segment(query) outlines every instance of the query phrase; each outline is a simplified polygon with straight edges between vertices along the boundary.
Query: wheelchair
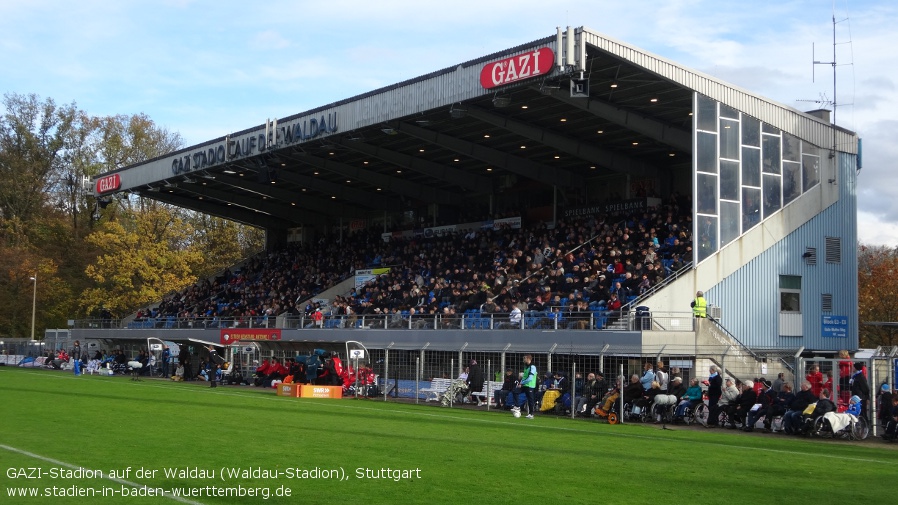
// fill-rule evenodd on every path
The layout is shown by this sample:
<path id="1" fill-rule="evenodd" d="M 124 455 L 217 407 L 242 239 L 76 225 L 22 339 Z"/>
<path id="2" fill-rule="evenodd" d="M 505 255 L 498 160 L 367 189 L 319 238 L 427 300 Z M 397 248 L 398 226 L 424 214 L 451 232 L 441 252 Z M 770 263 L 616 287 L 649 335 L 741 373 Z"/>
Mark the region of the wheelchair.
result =
<path id="1" fill-rule="evenodd" d="M 676 409 L 676 403 L 671 405 L 655 405 L 651 416 L 653 420 L 660 418 L 660 422 L 667 424 L 674 422 Z"/>
<path id="2" fill-rule="evenodd" d="M 699 402 L 695 406 L 687 405 L 684 410 L 683 414 L 678 416 L 676 413 L 677 406 L 674 406 L 672 417 L 672 422 L 675 423 L 681 421 L 686 425 L 698 423 L 706 426 L 709 415 L 709 407 L 703 402 Z"/>
<path id="3" fill-rule="evenodd" d="M 734 414 L 735 406 L 732 412 L 730 406 L 722 407 L 718 414 L 718 426 L 725 429 L 729 424 L 732 429 L 742 429 L 744 426 L 744 420 Z"/>
<path id="4" fill-rule="evenodd" d="M 618 400 L 612 405 L 607 417 L 608 423 L 614 425 L 623 421 L 638 422 L 645 422 L 652 419 L 652 410 L 650 406 L 642 407 L 635 405 L 635 402 L 625 402 L 621 410 Z"/>
<path id="5" fill-rule="evenodd" d="M 852 440 L 864 440 L 869 436 L 870 428 L 868 421 L 864 416 L 856 417 L 856 421 L 835 432 L 833 430 L 828 420 L 823 416 L 818 416 L 813 422 L 813 426 L 810 433 L 815 436 L 830 438 L 840 438 Z"/>

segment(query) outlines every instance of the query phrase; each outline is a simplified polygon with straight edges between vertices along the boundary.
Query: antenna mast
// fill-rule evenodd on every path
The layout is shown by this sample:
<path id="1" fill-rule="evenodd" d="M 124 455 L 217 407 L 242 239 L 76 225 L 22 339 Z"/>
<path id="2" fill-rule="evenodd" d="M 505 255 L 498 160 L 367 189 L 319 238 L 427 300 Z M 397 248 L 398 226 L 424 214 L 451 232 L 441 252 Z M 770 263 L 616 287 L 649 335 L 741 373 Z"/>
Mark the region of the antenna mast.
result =
<path id="1" fill-rule="evenodd" d="M 832 61 L 828 62 L 814 60 L 812 65 L 829 65 L 832 67 L 833 79 L 833 96 L 831 104 L 832 104 L 832 123 L 836 125 L 837 97 L 837 75 L 836 68 L 837 64 L 836 51 L 837 42 L 836 41 L 836 25 L 837 23 L 834 12 L 832 18 L 833 30 L 833 43 L 832 41 L 833 52 Z M 812 82 L 814 82 L 814 71 L 815 67 L 812 67 Z M 814 53 L 814 46 L 812 42 L 812 53 Z"/>
<path id="2" fill-rule="evenodd" d="M 820 61 L 813 59 L 812 72 L 812 82 L 815 82 L 815 71 L 816 65 L 828 65 L 832 67 L 833 95 L 831 101 L 826 98 L 825 94 L 821 94 L 820 100 L 798 100 L 818 103 L 824 107 L 830 104 L 832 105 L 832 126 L 836 126 L 837 98 L 837 63 L 836 50 L 837 46 L 836 35 L 836 28 L 837 22 L 835 17 L 835 13 L 833 10 L 832 23 L 833 38 L 832 45 L 833 49 L 832 57 L 832 61 Z M 832 144 L 830 155 L 831 158 L 835 156 L 836 148 L 836 133 L 833 127 Z M 812 44 L 812 58 L 816 56 L 813 42 Z"/>

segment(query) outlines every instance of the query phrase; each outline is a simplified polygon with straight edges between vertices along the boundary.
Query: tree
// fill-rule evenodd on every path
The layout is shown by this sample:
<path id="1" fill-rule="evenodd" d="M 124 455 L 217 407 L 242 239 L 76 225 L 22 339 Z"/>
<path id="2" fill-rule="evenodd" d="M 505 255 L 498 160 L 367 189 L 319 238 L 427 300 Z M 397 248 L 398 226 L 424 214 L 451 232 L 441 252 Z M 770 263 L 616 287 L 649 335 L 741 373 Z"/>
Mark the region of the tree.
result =
<path id="1" fill-rule="evenodd" d="M 183 142 L 180 134 L 171 132 L 164 128 L 158 127 L 150 118 L 143 114 L 137 114 L 130 116 L 121 115 L 107 117 L 98 120 L 100 133 L 99 152 L 103 165 L 103 171 L 109 171 L 139 163 L 170 153 L 180 148 Z"/>
<path id="2" fill-rule="evenodd" d="M 898 250 L 882 246 L 869 246 L 860 244 L 858 248 L 858 294 L 860 330 L 859 337 L 861 347 L 874 348 L 881 345 L 889 346 L 898 344 L 898 326 L 876 326 L 863 323 L 875 322 L 898 323 Z"/>
<path id="3" fill-rule="evenodd" d="M 76 115 L 76 108 L 74 104 L 58 108 L 52 98 L 41 102 L 35 94 L 28 95 L 6 94 L 3 101 L 5 112 L 0 119 L 0 217 L 4 222 L 4 237 L 7 242 L 19 242 L 24 238 L 28 224 L 41 210 L 46 202 L 46 195 L 57 179 L 56 175 L 61 172 L 64 149 L 69 141 Z"/>
<path id="4" fill-rule="evenodd" d="M 196 231 L 195 241 L 200 250 L 204 251 L 207 260 L 201 270 L 197 272 L 200 278 L 210 277 L 215 275 L 227 268 L 263 250 L 265 241 L 264 231 L 238 223 L 206 214 L 191 211 L 186 218 L 193 226 Z"/>
<path id="5" fill-rule="evenodd" d="M 192 273 L 204 262 L 204 255 L 196 244 L 191 244 L 190 239 L 194 232 L 193 228 L 176 214 L 176 210 L 155 202 L 146 202 L 142 212 L 128 213 L 124 218 L 103 223 L 100 229 L 89 235 L 86 240 L 101 252 L 95 263 L 88 265 L 85 271 L 88 277 L 94 281 L 94 286 L 84 291 L 81 301 L 82 308 L 88 313 L 96 313 L 100 308 L 105 308 L 114 314 L 121 315 L 160 300 L 164 295 L 181 289 L 195 282 L 197 277 Z"/>

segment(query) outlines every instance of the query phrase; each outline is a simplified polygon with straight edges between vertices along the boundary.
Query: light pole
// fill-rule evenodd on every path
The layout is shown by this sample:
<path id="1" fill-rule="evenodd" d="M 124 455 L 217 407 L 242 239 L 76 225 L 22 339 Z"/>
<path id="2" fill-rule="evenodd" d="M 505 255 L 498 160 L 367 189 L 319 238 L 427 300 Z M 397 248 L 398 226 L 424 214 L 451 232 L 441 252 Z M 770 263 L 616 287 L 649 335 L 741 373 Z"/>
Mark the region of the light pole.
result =
<path id="1" fill-rule="evenodd" d="M 35 341 L 35 327 L 36 305 L 37 277 L 37 273 L 35 272 L 34 276 L 30 277 L 30 280 L 32 280 L 34 285 L 33 292 L 32 320 L 31 321 L 31 341 Z"/>

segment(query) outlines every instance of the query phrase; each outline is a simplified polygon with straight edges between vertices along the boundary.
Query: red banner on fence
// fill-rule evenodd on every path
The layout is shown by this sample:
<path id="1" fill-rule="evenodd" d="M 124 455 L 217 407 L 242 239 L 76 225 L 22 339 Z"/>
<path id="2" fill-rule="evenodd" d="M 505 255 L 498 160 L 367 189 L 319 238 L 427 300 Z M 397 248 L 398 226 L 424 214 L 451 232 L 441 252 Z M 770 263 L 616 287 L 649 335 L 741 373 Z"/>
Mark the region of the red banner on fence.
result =
<path id="1" fill-rule="evenodd" d="M 239 341 L 272 341 L 281 340 L 281 329 L 262 329 L 240 328 L 230 328 L 228 329 L 222 329 L 220 333 L 220 343 L 226 346 Z"/>

